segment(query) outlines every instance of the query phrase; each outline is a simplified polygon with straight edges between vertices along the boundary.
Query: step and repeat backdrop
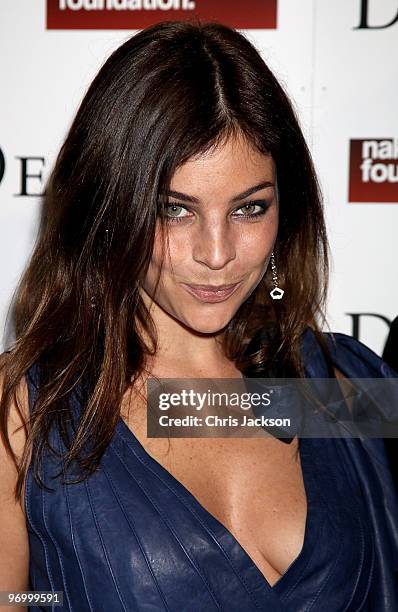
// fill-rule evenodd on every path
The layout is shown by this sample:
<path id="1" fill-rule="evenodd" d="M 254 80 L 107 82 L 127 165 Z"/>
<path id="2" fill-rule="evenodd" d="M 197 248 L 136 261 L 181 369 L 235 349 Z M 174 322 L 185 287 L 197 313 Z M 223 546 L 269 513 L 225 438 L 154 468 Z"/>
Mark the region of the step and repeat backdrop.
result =
<path id="1" fill-rule="evenodd" d="M 315 162 L 323 193 L 332 257 L 332 264 L 327 315 L 330 330 L 351 334 L 381 354 L 393 319 L 398 316 L 398 120 L 397 105 L 398 83 L 398 0 L 187 0 L 2 0 L 0 6 L 0 49 L 2 57 L 0 111 L 0 351 L 12 341 L 11 305 L 14 291 L 34 245 L 45 183 L 76 110 L 91 80 L 110 53 L 136 31 L 158 21 L 170 19 L 190 19 L 195 14 L 204 19 L 219 21 L 239 29 L 254 43 L 291 97 Z"/>

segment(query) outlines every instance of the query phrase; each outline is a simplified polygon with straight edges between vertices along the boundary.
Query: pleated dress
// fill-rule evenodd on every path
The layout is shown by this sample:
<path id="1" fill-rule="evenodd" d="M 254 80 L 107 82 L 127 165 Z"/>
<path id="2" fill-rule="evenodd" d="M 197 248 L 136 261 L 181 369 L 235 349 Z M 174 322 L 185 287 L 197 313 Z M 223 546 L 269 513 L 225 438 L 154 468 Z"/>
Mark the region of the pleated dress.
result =
<path id="1" fill-rule="evenodd" d="M 217 612 L 344 612 L 398 612 L 397 570 L 398 566 L 398 505 L 380 439 L 371 441 L 371 453 L 359 439 L 300 439 L 300 455 L 307 501 L 307 516 L 302 550 L 278 581 L 272 587 L 229 530 L 198 502 L 187 489 L 147 452 L 123 420 L 119 418 L 114 435 L 103 456 L 98 471 L 82 482 L 67 485 L 52 477 L 60 471 L 60 460 L 46 452 L 40 475 L 51 491 L 43 490 L 33 478 L 30 466 L 26 483 L 25 502 L 30 551 L 29 572 L 31 591 L 63 591 L 63 605 L 50 607 L 31 606 L 29 610 L 54 610 L 76 612 Z M 335 334 L 334 363 L 346 376 L 392 376 L 397 375 L 368 348 L 345 334 Z M 309 328 L 303 338 L 304 363 L 308 377 L 325 377 L 325 363 Z M 27 375 L 30 410 L 33 408 L 39 382 L 38 368 L 33 364 Z M 50 432 L 50 443 L 61 452 L 65 451 L 58 431 Z M 78 394 L 72 394 L 73 409 L 77 415 L 82 410 Z"/>

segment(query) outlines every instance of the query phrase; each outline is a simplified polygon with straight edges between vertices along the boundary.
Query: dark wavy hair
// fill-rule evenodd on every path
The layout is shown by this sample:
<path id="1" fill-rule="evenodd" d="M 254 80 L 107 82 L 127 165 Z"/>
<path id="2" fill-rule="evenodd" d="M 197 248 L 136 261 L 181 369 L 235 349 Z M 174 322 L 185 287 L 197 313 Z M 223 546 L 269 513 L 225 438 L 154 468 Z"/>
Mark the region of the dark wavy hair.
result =
<path id="1" fill-rule="evenodd" d="M 53 423 L 59 428 L 67 448 L 66 462 L 79 461 L 85 477 L 94 471 L 113 435 L 119 416 L 122 396 L 145 369 L 146 356 L 156 353 L 156 329 L 138 291 L 137 282 L 145 273 L 152 255 L 160 194 L 168 189 L 175 169 L 191 157 L 205 152 L 233 136 L 243 136 L 260 152 L 271 155 L 277 167 L 280 215 L 278 237 L 274 248 L 280 284 L 285 291 L 282 301 L 272 301 L 268 292 L 273 288 L 270 269 L 227 326 L 223 346 L 226 355 L 246 376 L 261 376 L 273 371 L 296 377 L 304 376 L 299 342 L 306 327 L 312 328 L 326 355 L 328 350 L 321 332 L 328 280 L 328 248 L 320 189 L 310 154 L 290 99 L 253 45 L 240 32 L 218 23 L 167 21 L 148 27 L 130 38 L 110 55 L 92 82 L 76 114 L 47 183 L 40 228 L 35 247 L 15 295 L 15 341 L 2 364 L 4 390 L 0 407 L 2 435 L 11 453 L 6 424 L 11 398 L 17 399 L 17 386 L 33 363 L 40 367 L 40 385 L 38 397 L 26 426 L 28 436 L 18 470 L 16 498 L 20 497 L 33 446 L 33 474 L 40 484 L 39 467 L 44 446 L 51 450 L 48 435 Z M 78 429 L 72 439 L 65 434 L 70 416 L 68 396 L 84 379 L 86 392 Z M 90 442 L 91 450 L 84 459 L 80 455 Z M 151 345 L 144 341 L 140 329 L 145 330 Z"/>

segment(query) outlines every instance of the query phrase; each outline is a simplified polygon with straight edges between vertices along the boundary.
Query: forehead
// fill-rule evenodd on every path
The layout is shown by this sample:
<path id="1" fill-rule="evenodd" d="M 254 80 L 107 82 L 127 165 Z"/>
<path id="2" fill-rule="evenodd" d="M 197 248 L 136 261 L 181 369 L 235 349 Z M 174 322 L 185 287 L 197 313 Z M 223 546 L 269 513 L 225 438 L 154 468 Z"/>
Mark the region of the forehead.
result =
<path id="1" fill-rule="evenodd" d="M 191 158 L 176 169 L 170 184 L 172 189 L 185 188 L 191 187 L 193 189 L 215 190 L 222 188 L 232 192 L 241 191 L 246 187 L 265 181 L 272 181 L 275 177 L 275 165 L 271 155 L 259 152 L 253 145 L 243 138 L 230 138 L 224 142 L 204 153 Z"/>

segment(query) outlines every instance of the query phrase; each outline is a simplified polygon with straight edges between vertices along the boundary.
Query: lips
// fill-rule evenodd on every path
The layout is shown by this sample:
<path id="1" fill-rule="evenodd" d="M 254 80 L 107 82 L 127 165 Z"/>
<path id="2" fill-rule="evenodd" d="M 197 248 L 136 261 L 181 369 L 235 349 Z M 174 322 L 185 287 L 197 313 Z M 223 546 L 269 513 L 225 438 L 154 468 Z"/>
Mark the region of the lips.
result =
<path id="1" fill-rule="evenodd" d="M 195 289 L 207 291 L 219 291 L 229 289 L 235 286 L 238 283 L 231 283 L 233 284 L 216 285 L 218 286 L 210 285 L 189 284 L 187 284 L 187 285 Z"/>
<path id="2" fill-rule="evenodd" d="M 241 283 L 241 281 L 231 285 L 221 285 L 216 288 L 214 286 L 198 285 L 191 285 L 182 283 L 183 287 L 192 295 L 202 301 L 209 302 L 213 303 L 223 301 L 230 297 Z"/>

